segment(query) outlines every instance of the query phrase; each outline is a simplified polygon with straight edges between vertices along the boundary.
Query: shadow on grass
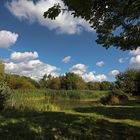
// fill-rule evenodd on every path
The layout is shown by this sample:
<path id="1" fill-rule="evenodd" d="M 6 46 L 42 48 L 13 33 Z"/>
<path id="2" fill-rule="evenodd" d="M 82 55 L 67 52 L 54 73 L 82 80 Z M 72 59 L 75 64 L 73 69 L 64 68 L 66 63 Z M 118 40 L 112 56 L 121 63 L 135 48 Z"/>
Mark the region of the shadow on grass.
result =
<path id="1" fill-rule="evenodd" d="M 124 124 L 118 123 L 111 123 L 107 121 L 103 120 L 96 120 L 95 118 L 71 114 L 67 114 L 63 112 L 38 112 L 32 111 L 20 112 L 16 110 L 8 110 L 0 114 L 0 139 L 3 140 L 62 140 L 67 139 L 74 140 L 103 140 L 107 139 L 112 140 L 133 140 L 138 140 L 140 136 L 140 127 L 135 127 Z"/>
<path id="2" fill-rule="evenodd" d="M 91 107 L 77 108 L 73 109 L 78 112 L 87 113 L 95 113 L 106 116 L 107 117 L 115 119 L 124 119 L 139 120 L 140 122 L 140 107 L 132 106 L 128 107 L 127 105 L 127 107 L 123 106 L 119 107 L 120 106 L 116 107 L 111 106 L 113 107 L 97 106 L 93 106 L 95 107 Z"/>

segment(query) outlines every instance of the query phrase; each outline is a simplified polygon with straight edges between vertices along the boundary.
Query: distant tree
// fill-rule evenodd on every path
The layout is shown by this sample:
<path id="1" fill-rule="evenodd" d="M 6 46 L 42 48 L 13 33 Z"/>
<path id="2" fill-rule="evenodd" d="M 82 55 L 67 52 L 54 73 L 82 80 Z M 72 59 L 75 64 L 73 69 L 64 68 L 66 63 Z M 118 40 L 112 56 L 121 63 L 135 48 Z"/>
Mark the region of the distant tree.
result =
<path id="1" fill-rule="evenodd" d="M 4 74 L 4 65 L 2 61 L 0 59 L 0 74 Z"/>
<path id="2" fill-rule="evenodd" d="M 100 90 L 100 82 L 89 82 L 85 84 L 87 85 L 87 89 L 92 90 Z"/>
<path id="3" fill-rule="evenodd" d="M 36 82 L 31 79 L 28 77 L 28 78 L 24 76 L 22 76 L 11 74 L 6 74 L 5 79 L 7 83 L 8 86 L 12 89 L 34 89 L 38 87 Z"/>
<path id="4" fill-rule="evenodd" d="M 111 90 L 113 87 L 114 86 L 113 83 L 112 83 L 108 81 L 104 81 L 100 83 L 100 90 Z"/>
<path id="5" fill-rule="evenodd" d="M 86 84 L 88 89 L 91 90 L 111 90 L 113 88 L 114 84 L 112 82 L 106 81 L 102 81 L 104 82 L 89 82 Z"/>
<path id="6" fill-rule="evenodd" d="M 49 86 L 51 81 L 54 77 L 50 74 L 49 75 L 45 74 L 41 80 L 39 82 L 40 87 L 43 88 L 51 88 Z"/>
<path id="7" fill-rule="evenodd" d="M 60 80 L 61 78 L 61 86 L 62 88 L 67 90 L 80 89 L 85 89 L 86 86 L 84 81 L 80 76 L 73 73 L 66 73 L 66 75 L 61 77 Z"/>
<path id="8" fill-rule="evenodd" d="M 33 79 L 29 78 L 31 77 L 21 76 L 30 83 L 36 88 L 40 88 L 40 86 L 38 82 Z"/>
<path id="9" fill-rule="evenodd" d="M 129 93 L 135 95 L 140 95 L 140 70 L 132 69 L 130 69 L 126 71 L 121 73 L 116 76 L 116 82 L 117 88 L 120 88 L 121 89 L 125 92 L 129 94 Z"/>
<path id="10" fill-rule="evenodd" d="M 73 16 L 76 17 L 80 17 L 84 19 L 90 23 L 91 27 L 95 30 L 97 34 L 97 38 L 96 42 L 106 48 L 109 48 L 110 46 L 114 46 L 117 48 L 124 50 L 131 50 L 136 49 L 139 45 L 140 47 L 140 1 L 138 0 L 62 0 L 66 6 L 66 9 L 62 9 L 60 5 L 56 4 L 47 11 L 43 13 L 45 18 L 47 17 L 50 18 L 54 20 L 61 12 L 65 12 L 70 11 Z"/>
<path id="11" fill-rule="evenodd" d="M 50 89 L 54 89 L 57 90 L 61 89 L 61 83 L 59 77 L 55 77 L 57 78 L 53 78 L 49 81 L 48 86 Z"/>

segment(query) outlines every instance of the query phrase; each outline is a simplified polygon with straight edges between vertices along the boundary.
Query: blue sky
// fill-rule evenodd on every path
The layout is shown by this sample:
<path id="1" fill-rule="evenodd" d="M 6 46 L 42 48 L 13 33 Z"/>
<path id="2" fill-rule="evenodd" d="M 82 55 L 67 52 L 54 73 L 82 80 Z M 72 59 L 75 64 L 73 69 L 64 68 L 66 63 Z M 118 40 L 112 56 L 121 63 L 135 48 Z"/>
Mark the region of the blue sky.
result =
<path id="1" fill-rule="evenodd" d="M 22 75 L 30 76 L 35 79 L 41 78 L 42 75 L 46 73 L 48 74 L 51 73 L 55 76 L 62 74 L 69 71 L 74 72 L 80 75 L 87 81 L 95 81 L 110 80 L 114 80 L 114 75 L 118 73 L 118 71 L 123 71 L 132 66 L 137 65 L 137 63 L 132 64 L 132 58 L 136 60 L 139 54 L 139 50 L 131 52 L 118 50 L 113 47 L 107 50 L 100 45 L 97 45 L 95 41 L 96 39 L 96 33 L 89 26 L 87 22 L 80 19 L 73 19 L 68 12 L 64 15 L 61 15 L 57 21 L 51 21 L 43 18 L 43 10 L 46 10 L 54 3 L 51 1 L 60 2 L 62 6 L 64 4 L 59 0 L 39 0 L 36 4 L 30 1 L 18 0 L 20 1 L 12 0 L 0 0 L 0 35 L 4 35 L 4 39 L 0 39 L 0 48 L 0 55 L 5 62 L 6 68 L 6 72 L 10 73 L 14 73 Z M 11 33 L 11 38 L 16 40 L 11 43 L 9 36 L 7 38 L 9 32 Z M 4 43 L 9 41 L 9 44 Z M 138 66 L 140 64 L 138 59 Z M 12 38 L 12 34 L 14 37 L 16 38 Z M 14 36 L 15 34 L 18 36 Z M 37 53 L 37 55 L 34 54 Z M 26 66 L 29 65 L 29 67 Z"/>

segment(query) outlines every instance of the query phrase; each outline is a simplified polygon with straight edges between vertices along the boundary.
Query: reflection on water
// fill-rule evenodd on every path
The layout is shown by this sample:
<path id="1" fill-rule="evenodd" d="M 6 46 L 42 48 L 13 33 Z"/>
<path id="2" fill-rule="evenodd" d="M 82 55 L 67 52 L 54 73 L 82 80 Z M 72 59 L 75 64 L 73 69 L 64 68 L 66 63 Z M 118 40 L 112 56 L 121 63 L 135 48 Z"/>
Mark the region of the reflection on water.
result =
<path id="1" fill-rule="evenodd" d="M 80 107 L 89 107 L 93 106 L 94 103 L 95 105 L 95 101 L 83 101 L 79 100 L 65 99 L 66 98 L 60 99 L 62 98 L 58 99 L 49 99 L 45 98 L 47 99 L 43 100 L 43 102 L 48 103 L 50 103 L 55 105 L 59 107 L 63 110 L 66 110 L 75 108 Z"/>

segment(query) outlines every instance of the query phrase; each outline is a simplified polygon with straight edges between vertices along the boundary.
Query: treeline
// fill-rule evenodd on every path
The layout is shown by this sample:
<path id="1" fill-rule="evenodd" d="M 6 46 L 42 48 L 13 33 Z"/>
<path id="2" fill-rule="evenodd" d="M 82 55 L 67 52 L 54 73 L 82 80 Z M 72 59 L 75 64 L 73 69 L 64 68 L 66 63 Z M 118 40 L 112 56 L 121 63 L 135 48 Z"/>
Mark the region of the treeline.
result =
<path id="1" fill-rule="evenodd" d="M 7 84 L 7 86 L 11 89 L 38 89 L 42 88 L 59 90 L 63 89 L 64 90 L 111 90 L 115 88 L 118 89 L 120 89 L 127 94 L 140 95 L 140 70 L 132 69 L 126 70 L 126 71 L 121 73 L 116 76 L 116 81 L 114 82 L 105 81 L 101 82 L 85 82 L 80 76 L 70 72 L 65 74 L 66 75 L 61 75 L 57 77 L 53 77 L 52 75 L 46 75 L 46 73 L 40 81 L 38 81 L 38 82 L 28 77 L 11 74 L 5 74 L 4 71 L 4 66 L 1 62 L 0 64 L 0 77 L 3 77 L 3 79 Z"/>
<path id="2" fill-rule="evenodd" d="M 44 76 L 39 82 L 40 87 L 42 88 L 46 88 L 58 90 L 62 89 L 69 90 L 86 90 L 84 89 L 89 90 L 109 90 L 113 87 L 113 83 L 107 81 L 101 82 L 88 82 L 88 83 L 83 80 L 80 76 L 73 73 L 66 73 L 65 75 L 57 77 L 53 77 L 50 75 L 44 75 Z"/>
<path id="3" fill-rule="evenodd" d="M 66 73 L 65 75 L 57 77 L 54 77 L 50 75 L 44 75 L 44 77 L 39 81 L 38 82 L 28 77 L 16 75 L 14 74 L 4 74 L 4 80 L 7 84 L 10 89 L 38 89 L 43 88 L 48 89 L 61 90 L 109 90 L 114 87 L 114 83 L 106 81 L 100 82 L 88 82 L 88 83 L 84 81 L 81 77 L 73 73 Z"/>
<path id="4" fill-rule="evenodd" d="M 40 87 L 38 83 L 34 80 L 28 77 L 16 75 L 14 74 L 5 74 L 5 77 L 4 77 L 7 84 L 10 88 L 11 89 L 32 89 L 39 88 Z"/>

